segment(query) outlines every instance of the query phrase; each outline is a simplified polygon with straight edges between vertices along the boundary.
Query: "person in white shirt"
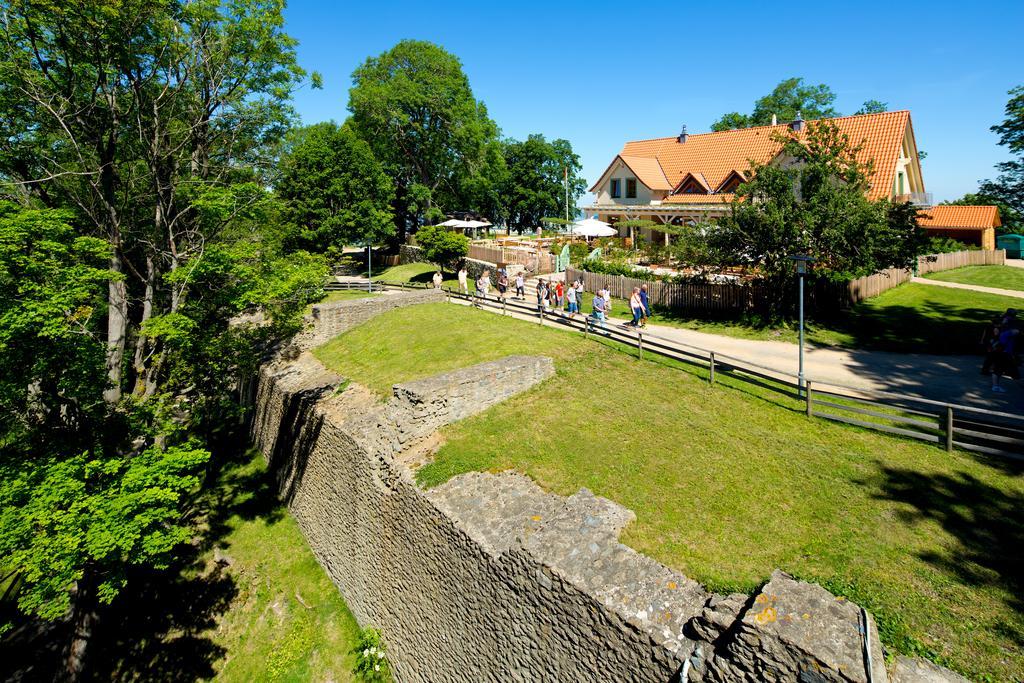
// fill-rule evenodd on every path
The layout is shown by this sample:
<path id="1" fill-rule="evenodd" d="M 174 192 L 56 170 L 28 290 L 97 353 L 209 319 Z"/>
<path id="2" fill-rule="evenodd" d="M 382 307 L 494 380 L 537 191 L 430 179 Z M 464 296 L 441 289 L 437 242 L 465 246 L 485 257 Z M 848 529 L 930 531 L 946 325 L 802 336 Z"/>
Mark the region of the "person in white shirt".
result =
<path id="1" fill-rule="evenodd" d="M 635 327 L 639 327 L 641 320 L 644 316 L 644 307 L 640 295 L 640 287 L 634 287 L 630 298 L 629 303 L 633 318 L 631 322 L 626 323 Z"/>
<path id="2" fill-rule="evenodd" d="M 438 270 L 433 276 L 432 280 L 435 289 L 439 289 L 442 287 L 443 279 L 441 274 Z"/>
<path id="3" fill-rule="evenodd" d="M 460 292 L 464 294 L 469 294 L 468 285 L 468 275 L 465 266 L 462 266 L 458 272 L 458 280 Z"/>
<path id="4" fill-rule="evenodd" d="M 522 272 L 521 272 L 516 275 L 515 281 L 516 293 L 516 297 L 520 299 L 525 299 L 525 281 Z"/>
<path id="5" fill-rule="evenodd" d="M 566 310 L 570 317 L 570 318 L 574 318 L 576 313 L 580 310 L 577 301 L 577 291 L 574 283 L 566 289 L 566 297 L 567 303 Z"/>
<path id="6" fill-rule="evenodd" d="M 606 317 L 607 316 L 611 315 L 611 311 L 612 309 L 610 291 L 609 285 L 606 284 L 604 288 L 599 292 L 604 300 L 605 310 Z"/>

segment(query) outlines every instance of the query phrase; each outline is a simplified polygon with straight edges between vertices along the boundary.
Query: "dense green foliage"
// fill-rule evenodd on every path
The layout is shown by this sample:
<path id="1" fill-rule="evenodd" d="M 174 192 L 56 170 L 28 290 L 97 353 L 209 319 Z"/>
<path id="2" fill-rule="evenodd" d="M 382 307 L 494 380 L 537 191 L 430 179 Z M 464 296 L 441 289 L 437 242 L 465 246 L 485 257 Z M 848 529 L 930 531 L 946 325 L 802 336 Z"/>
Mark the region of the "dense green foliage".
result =
<path id="1" fill-rule="evenodd" d="M 469 240 L 466 236 L 438 226 L 425 226 L 417 232 L 417 243 L 423 248 L 424 256 L 427 260 L 438 265 L 442 269 L 447 268 L 452 269 L 458 261 L 468 255 L 469 245 Z"/>
<path id="2" fill-rule="evenodd" d="M 855 112 L 855 115 L 871 114 L 880 113 L 888 111 L 888 105 L 878 100 L 870 99 L 863 103 L 860 109 Z"/>
<path id="3" fill-rule="evenodd" d="M 574 218 L 576 203 L 586 189 L 586 183 L 580 175 L 582 168 L 578 155 L 573 152 L 571 144 L 567 140 L 559 139 L 548 142 L 541 134 L 533 134 L 524 141 L 507 140 L 503 144 L 503 153 L 507 171 L 500 193 L 500 219 L 511 229 L 521 232 L 536 229 L 545 217 L 563 217 L 567 215 L 566 200 L 566 179 L 568 184 L 569 216 Z"/>
<path id="4" fill-rule="evenodd" d="M 804 83 L 804 79 L 795 77 L 783 80 L 768 94 L 756 100 L 752 113 L 730 112 L 724 115 L 710 127 L 714 131 L 719 131 L 757 126 L 771 125 L 773 114 L 780 123 L 796 120 L 798 112 L 804 120 L 812 120 L 842 116 L 833 106 L 837 96 L 827 84 L 809 85 Z M 889 110 L 887 104 L 875 99 L 869 99 L 856 111 L 855 115 L 879 113 Z"/>
<path id="5" fill-rule="evenodd" d="M 423 41 L 403 40 L 382 55 L 370 58 L 354 72 L 349 104 L 354 128 L 368 143 L 395 183 L 394 217 L 399 240 L 422 222 L 439 222 L 445 212 L 474 210 L 489 215 L 497 205 L 499 182 L 503 165 L 497 125 L 489 118 L 485 104 L 476 99 L 458 58 L 436 45 Z"/>
<path id="6" fill-rule="evenodd" d="M 277 142 L 292 124 L 291 93 L 306 77 L 295 61 L 294 41 L 284 33 L 279 0 L 69 3 L 6 0 L 0 46 L 0 193 L 10 201 L 0 208 L 0 404 L 0 576 L 13 579 L 21 611 L 47 619 L 71 616 L 66 676 L 80 676 L 100 605 L 111 602 L 124 587 L 130 570 L 166 566 L 194 530 L 187 512 L 215 444 L 238 422 L 237 379 L 252 372 L 268 347 L 293 330 L 306 303 L 322 294 L 324 259 L 302 252 L 285 255 L 280 205 L 269 192 Z M 232 316 L 262 307 L 266 325 L 231 325 Z"/>
<path id="7" fill-rule="evenodd" d="M 991 127 L 992 131 L 999 135 L 999 144 L 1006 147 L 1011 155 L 1011 160 L 996 165 L 999 175 L 993 180 L 984 180 L 980 182 L 978 192 L 967 194 L 960 199 L 949 203 L 972 205 L 996 205 L 999 209 L 1002 226 L 998 229 L 998 233 L 1024 233 L 1024 86 L 1019 86 L 1009 91 L 1010 98 L 1005 107 L 1005 117 L 1002 122 Z"/>
<path id="8" fill-rule="evenodd" d="M 325 254 L 335 259 L 339 258 L 343 246 L 364 243 L 380 243 L 395 233 L 390 204 L 395 194 L 391 181 L 365 141 L 359 138 L 349 125 L 338 126 L 330 121 L 299 129 L 293 135 L 295 139 L 281 161 L 281 176 L 275 184 L 275 190 L 283 203 L 283 218 L 288 230 L 287 242 L 290 247 Z"/>
<path id="9" fill-rule="evenodd" d="M 724 115 L 710 127 L 714 131 L 718 131 L 771 124 L 772 116 L 776 116 L 779 123 L 795 120 L 798 111 L 805 120 L 835 117 L 840 114 L 832 107 L 837 96 L 827 84 L 805 85 L 803 79 L 794 77 L 783 80 L 769 94 L 762 97 L 755 102 L 753 110 L 750 115 L 737 112 L 731 112 Z"/>

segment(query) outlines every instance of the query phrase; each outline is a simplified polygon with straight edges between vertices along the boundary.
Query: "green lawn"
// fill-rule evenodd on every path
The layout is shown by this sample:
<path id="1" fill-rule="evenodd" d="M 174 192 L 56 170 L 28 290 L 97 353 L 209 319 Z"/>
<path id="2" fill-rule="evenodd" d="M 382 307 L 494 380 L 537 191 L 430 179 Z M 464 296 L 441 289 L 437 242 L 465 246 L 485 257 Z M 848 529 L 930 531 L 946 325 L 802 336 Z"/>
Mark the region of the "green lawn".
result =
<path id="1" fill-rule="evenodd" d="M 128 584 L 137 594 L 122 597 L 99 631 L 102 638 L 90 655 L 96 669 L 91 673 L 94 680 L 195 680 L 291 682 L 319 681 L 352 682 L 352 650 L 360 630 L 338 591 L 317 562 L 295 522 L 276 499 L 261 456 L 249 453 L 237 462 L 227 464 L 218 474 L 214 485 L 205 492 L 198 510 L 205 532 L 194 559 L 184 571 Z"/>
<path id="2" fill-rule="evenodd" d="M 374 271 L 372 275 L 374 280 L 378 280 L 387 283 L 399 284 L 405 282 L 416 282 L 423 283 L 430 282 L 437 269 L 435 265 L 423 262 L 417 262 L 388 267 L 378 272 Z"/>
<path id="3" fill-rule="evenodd" d="M 324 298 L 316 303 L 321 304 L 329 304 L 344 301 L 360 299 L 378 295 L 380 293 L 371 293 L 361 290 L 335 290 L 326 292 Z M 313 304 L 310 304 L 305 312 L 309 313 L 312 309 Z"/>
<path id="4" fill-rule="evenodd" d="M 276 506 L 265 515 L 251 518 L 240 511 L 226 520 L 227 533 L 218 545 L 222 554 L 232 561 L 227 570 L 236 582 L 238 593 L 212 633 L 210 638 L 225 649 L 225 656 L 217 666 L 217 679 L 224 681 L 350 681 L 354 658 L 351 653 L 360 629 L 337 589 L 317 562 L 295 521 L 283 507 Z M 230 470 L 221 478 L 227 488 L 264 475 L 265 467 L 259 455 L 237 469 Z M 234 490 L 231 495 L 241 497 L 237 504 L 244 505 L 245 490 Z"/>
<path id="5" fill-rule="evenodd" d="M 979 353 L 978 341 L 984 325 L 1010 308 L 1021 308 L 1024 301 L 1012 297 L 908 283 L 866 301 L 831 320 L 810 320 L 807 324 L 807 340 L 815 345 L 916 353 L 950 354 Z M 649 321 L 653 324 L 666 325 L 741 338 L 795 342 L 799 339 L 796 325 L 775 326 L 741 321 L 697 318 L 659 308 Z M 613 299 L 613 316 L 630 317 L 627 302 Z M 583 312 L 589 312 L 592 295 L 585 292 Z"/>
<path id="6" fill-rule="evenodd" d="M 971 266 L 945 271 L 927 274 L 923 277 L 935 280 L 975 285 L 1012 290 L 1024 291 L 1024 268 L 1019 268 L 1001 265 L 993 265 L 989 266 Z"/>
<path id="7" fill-rule="evenodd" d="M 636 359 L 621 347 L 464 307 L 434 304 L 387 313 L 321 347 L 318 357 L 347 376 L 386 395 L 394 383 L 517 353 L 547 354 L 556 360 L 557 377 L 526 393 L 445 430 L 446 443 L 434 462 L 419 470 L 418 479 L 427 487 L 472 470 L 525 472 L 549 490 L 568 495 L 583 485 L 634 510 L 638 520 L 625 531 L 623 541 L 717 590 L 751 590 L 777 567 L 822 584 L 865 605 L 878 617 L 886 645 L 901 652 L 926 654 L 972 676 L 1015 681 L 1024 676 L 1021 551 L 1024 546 L 1024 484 L 1019 471 L 982 462 L 979 458 L 829 422 L 808 420 L 795 400 L 719 375 L 720 385 L 708 386 L 701 370 Z"/>

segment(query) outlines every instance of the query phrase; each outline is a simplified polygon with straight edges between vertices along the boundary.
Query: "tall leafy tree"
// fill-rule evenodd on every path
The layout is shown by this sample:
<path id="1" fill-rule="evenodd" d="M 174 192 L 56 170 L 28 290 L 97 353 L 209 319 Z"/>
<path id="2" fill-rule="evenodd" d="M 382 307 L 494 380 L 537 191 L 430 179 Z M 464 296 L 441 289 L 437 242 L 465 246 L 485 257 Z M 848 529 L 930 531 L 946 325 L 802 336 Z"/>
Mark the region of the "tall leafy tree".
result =
<path id="1" fill-rule="evenodd" d="M 793 280 L 791 256 L 804 253 L 814 258 L 817 277 L 842 279 L 868 274 L 887 267 L 908 267 L 925 246 L 924 231 L 918 228 L 914 206 L 866 199 L 871 167 L 857 161 L 858 148 L 833 123 L 821 122 L 809 125 L 807 137 L 801 141 L 792 134 L 780 137 L 785 153 L 797 163 L 784 166 L 769 164 L 753 168 L 751 181 L 741 185 L 729 213 L 707 237 L 710 246 L 706 256 L 722 266 L 743 264 L 757 271 L 770 293 L 767 300 L 772 316 L 784 316 L 791 308 L 792 296 L 786 296 Z"/>
<path id="2" fill-rule="evenodd" d="M 794 77 L 783 80 L 768 94 L 760 98 L 755 102 L 753 110 L 749 115 L 736 112 L 731 112 L 724 115 L 710 127 L 716 131 L 765 125 L 769 125 L 774 114 L 779 121 L 789 121 L 795 119 L 798 111 L 806 120 L 835 117 L 840 115 L 832 106 L 837 96 L 827 84 L 810 85 L 805 84 L 803 78 Z"/>
<path id="3" fill-rule="evenodd" d="M 1003 232 L 1024 232 L 1024 86 L 1018 86 L 1009 91 L 1010 98 L 1005 107 L 1005 117 L 1002 122 L 991 127 L 992 131 L 999 135 L 999 144 L 1007 148 L 1011 155 L 1010 160 L 997 164 L 998 176 L 993 180 L 982 180 L 975 195 L 966 195 L 961 201 L 965 203 L 994 204 L 1000 207 L 1003 225 Z"/>
<path id="4" fill-rule="evenodd" d="M 367 143 L 356 135 L 349 125 L 338 126 L 330 121 L 310 126 L 295 132 L 295 141 L 281 160 L 281 175 L 275 184 L 275 190 L 283 205 L 283 217 L 289 232 L 288 239 L 290 247 L 337 256 L 344 246 L 362 241 L 377 243 L 393 235 L 394 227 L 391 205 L 394 195 L 393 184 Z"/>
<path id="5" fill-rule="evenodd" d="M 566 185 L 568 181 L 568 211 L 570 218 L 574 216 L 576 203 L 586 189 L 586 183 L 580 176 L 582 166 L 570 143 L 562 138 L 548 142 L 541 134 L 532 134 L 524 141 L 509 140 L 504 143 L 504 159 L 508 172 L 501 193 L 501 217 L 509 228 L 522 232 L 536 228 L 543 217 L 565 217 L 567 208 Z"/>
<path id="6" fill-rule="evenodd" d="M 488 115 L 485 105 L 475 98 L 458 58 L 436 45 L 425 41 L 403 40 L 383 54 L 369 59 L 354 71 L 349 103 L 354 127 L 371 146 L 394 180 L 396 192 L 394 207 L 395 222 L 399 239 L 425 219 L 434 220 L 443 212 L 478 209 L 477 203 L 493 197 L 493 185 L 485 181 L 495 173 L 494 166 L 501 157 L 497 144 L 498 128 Z"/>
<path id="7" fill-rule="evenodd" d="M 60 3 L 8 0 L 4 9 L 3 54 L 0 58 L 0 118 L 8 123 L 0 147 L 1 174 L 13 181 L 15 188 L 49 204 L 74 206 L 111 248 L 111 270 L 131 277 L 114 279 L 109 286 L 106 322 L 108 402 L 117 403 L 125 387 L 154 392 L 152 365 L 164 355 L 157 340 L 131 329 L 133 321 L 166 312 L 175 314 L 189 293 L 189 279 L 179 277 L 171 287 L 164 276 L 201 258 L 206 245 L 223 224 L 197 227 L 200 204 L 222 200 L 240 180 L 266 181 L 271 159 L 264 151 L 283 135 L 292 118 L 288 99 L 305 75 L 295 62 L 294 41 L 284 33 L 281 0 L 240 0 L 226 4 L 217 0 Z M 247 185 L 232 199 L 239 212 L 263 197 Z M 141 286 L 141 312 L 130 311 L 129 287 Z M 130 336 L 136 338 L 135 362 L 126 366 L 124 360 Z"/>
<path id="8" fill-rule="evenodd" d="M 113 600 L 126 580 L 128 566 L 164 566 L 190 532 L 182 515 L 208 453 L 201 439 L 212 431 L 211 418 L 224 410 L 234 369 L 254 362 L 268 336 L 294 326 L 295 316 L 323 284 L 323 261 L 307 254 L 281 256 L 281 235 L 266 227 L 276 224 L 279 208 L 266 188 L 273 182 L 274 146 L 291 124 L 290 93 L 306 79 L 295 60 L 294 41 L 284 33 L 280 0 L 138 0 L 66 3 L 29 0 L 1 0 L 0 13 L 0 191 L 19 205 L 0 209 L 0 361 L 4 407 L 0 451 L 0 576 L 15 578 L 21 610 L 48 619 L 71 612 L 75 633 L 68 646 L 67 675 L 78 676 L 100 604 Z M 264 305 L 274 323 L 260 332 L 230 327 L 230 316 L 255 305 Z"/>
<path id="9" fill-rule="evenodd" d="M 888 111 L 888 104 L 874 99 L 869 99 L 864 102 L 860 108 L 854 113 L 857 115 L 881 113 Z"/>

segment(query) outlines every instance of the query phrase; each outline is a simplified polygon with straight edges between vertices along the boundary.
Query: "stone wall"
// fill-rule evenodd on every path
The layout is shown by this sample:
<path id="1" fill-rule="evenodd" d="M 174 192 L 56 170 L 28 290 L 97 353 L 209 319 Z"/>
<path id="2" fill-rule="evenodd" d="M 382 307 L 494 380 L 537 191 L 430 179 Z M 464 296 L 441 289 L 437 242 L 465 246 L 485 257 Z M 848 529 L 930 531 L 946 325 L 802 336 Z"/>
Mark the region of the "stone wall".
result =
<path id="1" fill-rule="evenodd" d="M 315 304 L 306 320 L 306 327 L 294 342 L 302 349 L 312 348 L 382 313 L 395 308 L 426 303 L 443 302 L 446 296 L 442 291 L 434 289 L 418 289 L 406 291 L 391 291 L 361 299 L 355 299 L 326 304 Z"/>
<path id="2" fill-rule="evenodd" d="M 568 498 L 545 492 L 527 477 L 512 473 L 466 473 L 428 491 L 417 486 L 408 464 L 437 446 L 436 430 L 453 421 L 474 415 L 553 376 L 550 358 L 517 356 L 395 386 L 390 400 L 382 404 L 375 395 L 323 367 L 308 351 L 291 360 L 281 360 L 261 370 L 252 435 L 275 473 L 280 491 L 322 566 L 341 591 L 360 624 L 382 630 L 397 681 L 450 682 L 507 681 L 789 681 L 861 683 L 867 681 L 862 626 L 871 638 L 874 682 L 888 681 L 874 623 L 866 612 L 818 587 L 777 572 L 756 595 L 713 595 L 687 577 L 617 542 L 619 531 L 634 518 L 632 511 L 583 489 Z M 920 672 L 921 667 L 905 666 L 898 671 Z M 897 674 L 893 681 L 918 680 Z"/>

